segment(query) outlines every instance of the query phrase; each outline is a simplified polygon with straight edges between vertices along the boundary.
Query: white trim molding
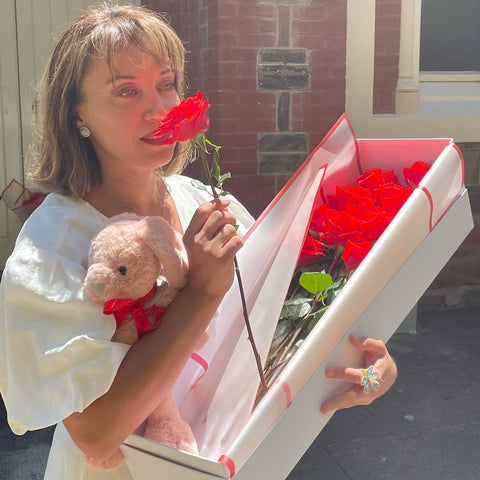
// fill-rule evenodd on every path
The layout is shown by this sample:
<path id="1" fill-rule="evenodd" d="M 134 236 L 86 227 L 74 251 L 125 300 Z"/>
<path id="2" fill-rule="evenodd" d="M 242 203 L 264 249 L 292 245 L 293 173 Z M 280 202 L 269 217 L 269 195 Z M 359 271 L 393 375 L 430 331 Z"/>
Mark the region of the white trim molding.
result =
<path id="1" fill-rule="evenodd" d="M 474 76 L 459 89 L 451 85 L 451 77 L 447 83 L 440 80 L 435 86 L 431 82 L 422 82 L 424 78 L 419 71 L 421 0 L 402 0 L 401 47 L 399 63 L 399 76 L 397 92 L 397 111 L 393 114 L 373 115 L 373 102 L 375 35 L 375 10 L 376 0 L 347 0 L 346 109 L 358 137 L 394 138 L 399 137 L 414 137 L 453 138 L 458 142 L 480 142 L 480 103 L 478 79 Z"/>

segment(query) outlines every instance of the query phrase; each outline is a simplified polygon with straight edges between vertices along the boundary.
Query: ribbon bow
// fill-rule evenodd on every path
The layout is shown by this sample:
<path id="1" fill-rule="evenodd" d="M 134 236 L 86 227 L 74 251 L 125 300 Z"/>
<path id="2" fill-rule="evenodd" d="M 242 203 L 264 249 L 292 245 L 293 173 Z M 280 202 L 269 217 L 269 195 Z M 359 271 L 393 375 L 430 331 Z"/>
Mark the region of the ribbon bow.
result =
<path id="1" fill-rule="evenodd" d="M 105 301 L 103 313 L 108 315 L 114 314 L 118 330 L 127 316 L 132 315 L 134 319 L 139 339 L 145 333 L 157 329 L 166 310 L 163 308 L 155 305 L 145 308 L 146 304 L 154 297 L 157 291 L 157 284 L 155 283 L 151 290 L 144 296 L 135 300 L 127 299 L 113 299 Z"/>

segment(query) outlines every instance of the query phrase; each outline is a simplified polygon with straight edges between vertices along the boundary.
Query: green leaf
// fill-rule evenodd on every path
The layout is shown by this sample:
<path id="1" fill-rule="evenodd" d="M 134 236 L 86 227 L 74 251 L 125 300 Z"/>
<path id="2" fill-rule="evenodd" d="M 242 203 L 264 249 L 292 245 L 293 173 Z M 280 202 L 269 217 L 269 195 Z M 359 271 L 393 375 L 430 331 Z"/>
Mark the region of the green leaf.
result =
<path id="1" fill-rule="evenodd" d="M 295 298 L 297 299 L 289 300 L 285 301 L 282 308 L 281 317 L 292 320 L 296 320 L 304 317 L 309 311 L 311 307 L 312 299 L 308 298 Z"/>
<path id="2" fill-rule="evenodd" d="M 207 142 L 209 143 L 206 137 L 204 132 L 202 132 L 193 139 L 194 144 L 198 146 L 200 148 L 205 152 L 208 153 L 207 146 Z"/>
<path id="3" fill-rule="evenodd" d="M 287 333 L 290 328 L 290 322 L 285 320 L 278 322 L 274 335 L 274 338 L 276 338 Z"/>
<path id="4" fill-rule="evenodd" d="M 312 272 L 304 272 L 300 277 L 299 282 L 301 286 L 311 293 L 315 294 L 325 291 L 329 287 L 333 285 L 333 281 L 332 276 L 326 273 Z"/>
<path id="5" fill-rule="evenodd" d="M 216 161 L 214 161 L 212 166 L 211 173 L 212 177 L 218 182 L 219 182 L 220 174 L 220 166 L 218 162 Z"/>
<path id="6" fill-rule="evenodd" d="M 220 185 L 222 185 L 224 181 L 231 178 L 231 174 L 230 172 L 226 172 L 220 176 L 219 180 L 218 180 Z"/>
<path id="7" fill-rule="evenodd" d="M 220 147 L 216 145 L 207 138 L 205 136 L 205 142 L 210 146 L 214 147 L 215 149 L 220 148 Z"/>
<path id="8" fill-rule="evenodd" d="M 201 182 L 197 180 L 193 179 L 192 178 L 191 185 L 201 190 L 209 192 L 209 189 Z"/>

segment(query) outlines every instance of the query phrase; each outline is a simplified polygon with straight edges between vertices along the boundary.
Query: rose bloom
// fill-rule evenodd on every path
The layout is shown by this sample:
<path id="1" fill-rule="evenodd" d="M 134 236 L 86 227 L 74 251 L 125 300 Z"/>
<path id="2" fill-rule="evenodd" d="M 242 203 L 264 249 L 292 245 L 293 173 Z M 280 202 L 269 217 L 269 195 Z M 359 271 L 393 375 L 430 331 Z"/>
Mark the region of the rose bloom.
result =
<path id="1" fill-rule="evenodd" d="M 388 183 L 398 183 L 398 180 L 393 171 L 394 170 L 382 170 L 379 168 L 375 168 L 366 171 L 355 179 L 355 184 L 365 188 L 375 188 L 381 185 Z"/>
<path id="2" fill-rule="evenodd" d="M 315 238 L 309 234 L 307 234 L 300 256 L 298 262 L 299 265 L 306 265 L 312 263 L 320 258 L 325 257 L 327 249 L 323 243 Z"/>
<path id="3" fill-rule="evenodd" d="M 403 171 L 406 182 L 410 185 L 417 186 L 431 167 L 431 165 L 425 163 L 420 161 L 416 161 L 410 168 L 405 168 Z"/>
<path id="4" fill-rule="evenodd" d="M 152 135 L 156 137 L 164 137 L 163 143 L 167 145 L 192 139 L 209 128 L 209 121 L 206 112 L 210 106 L 208 100 L 204 99 L 202 94 L 199 90 L 196 95 L 183 100 L 180 104 L 171 109 L 162 120 Z"/>
<path id="5" fill-rule="evenodd" d="M 342 258 L 344 261 L 347 271 L 349 272 L 356 269 L 372 248 L 372 244 L 369 242 L 360 242 L 356 243 L 349 241 L 345 244 L 345 249 Z"/>
<path id="6" fill-rule="evenodd" d="M 380 186 L 379 188 L 375 190 L 375 195 L 378 200 L 382 210 L 386 212 L 396 214 L 406 201 L 413 191 L 411 187 L 407 187 L 400 185 L 391 183 Z"/>
<path id="7" fill-rule="evenodd" d="M 372 247 L 373 243 L 378 239 L 429 169 L 430 165 L 420 162 L 415 162 L 411 167 L 403 169 L 407 187 L 400 183 L 393 170 L 382 170 L 378 168 L 367 170 L 356 178 L 354 184 L 341 187 L 337 185 L 335 194 L 328 196 L 327 203 L 320 206 L 313 213 L 309 229 L 314 232 L 315 237 L 307 235 L 298 264 L 303 265 L 314 262 L 318 257 L 326 254 L 326 245 L 340 244 L 346 246 L 342 257 L 348 271 L 356 269 Z"/>

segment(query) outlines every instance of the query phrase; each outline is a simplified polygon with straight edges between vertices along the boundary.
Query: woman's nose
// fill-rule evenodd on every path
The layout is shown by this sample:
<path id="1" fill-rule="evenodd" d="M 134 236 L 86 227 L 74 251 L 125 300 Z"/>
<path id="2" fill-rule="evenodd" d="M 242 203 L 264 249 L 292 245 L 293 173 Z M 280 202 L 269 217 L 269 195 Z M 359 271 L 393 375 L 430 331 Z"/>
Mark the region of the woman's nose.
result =
<path id="1" fill-rule="evenodd" d="M 167 99 L 156 91 L 150 95 L 147 101 L 145 112 L 145 119 L 149 121 L 160 121 L 168 112 L 172 108 L 178 103 L 169 98 Z"/>
<path id="2" fill-rule="evenodd" d="M 149 101 L 144 114 L 146 120 L 151 121 L 159 121 L 165 116 L 169 109 L 159 98 L 153 98 Z"/>

